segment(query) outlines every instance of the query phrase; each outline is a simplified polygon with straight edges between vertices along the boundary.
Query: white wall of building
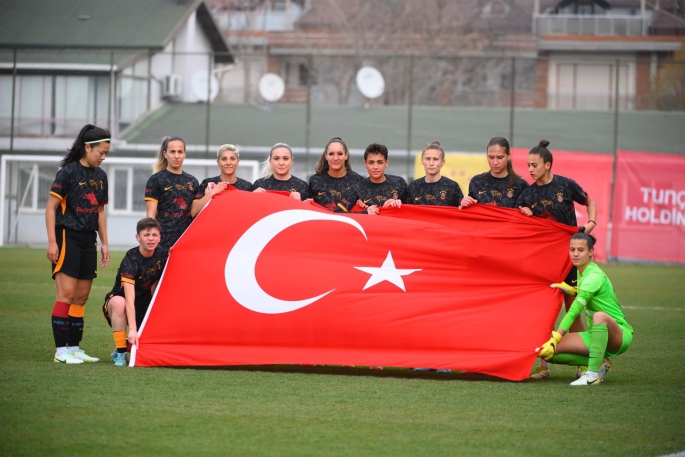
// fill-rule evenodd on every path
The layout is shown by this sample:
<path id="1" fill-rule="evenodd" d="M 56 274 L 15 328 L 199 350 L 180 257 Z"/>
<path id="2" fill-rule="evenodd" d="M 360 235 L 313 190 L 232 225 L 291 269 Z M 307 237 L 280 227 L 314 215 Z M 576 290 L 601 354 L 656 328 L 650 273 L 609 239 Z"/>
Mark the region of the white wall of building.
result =
<path id="1" fill-rule="evenodd" d="M 615 95 L 616 63 L 619 59 L 619 91 L 620 109 L 634 109 L 634 102 L 636 90 L 636 55 L 599 53 L 595 54 L 552 53 L 550 57 L 548 71 L 548 109 L 614 110 L 613 100 Z"/>

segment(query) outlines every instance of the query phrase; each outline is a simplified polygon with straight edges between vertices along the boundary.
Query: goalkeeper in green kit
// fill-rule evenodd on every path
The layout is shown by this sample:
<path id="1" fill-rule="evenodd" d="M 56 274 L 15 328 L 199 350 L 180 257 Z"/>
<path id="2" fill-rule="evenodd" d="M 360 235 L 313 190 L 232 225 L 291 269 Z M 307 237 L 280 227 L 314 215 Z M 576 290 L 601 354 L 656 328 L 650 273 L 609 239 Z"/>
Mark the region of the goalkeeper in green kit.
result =
<path id="1" fill-rule="evenodd" d="M 627 350 L 632 340 L 633 330 L 626 320 L 609 279 L 605 274 L 591 259 L 596 239 L 587 233 L 576 233 L 571 237 L 569 253 L 572 262 L 578 271 L 578 289 L 576 298 L 556 332 L 552 331 L 552 337 L 539 348 L 539 357 L 551 363 L 588 367 L 585 373 L 570 385 L 577 386 L 592 386 L 603 382 L 612 365 L 611 357 L 621 354 Z M 576 318 L 584 309 L 588 331 L 568 334 L 568 329 Z"/>

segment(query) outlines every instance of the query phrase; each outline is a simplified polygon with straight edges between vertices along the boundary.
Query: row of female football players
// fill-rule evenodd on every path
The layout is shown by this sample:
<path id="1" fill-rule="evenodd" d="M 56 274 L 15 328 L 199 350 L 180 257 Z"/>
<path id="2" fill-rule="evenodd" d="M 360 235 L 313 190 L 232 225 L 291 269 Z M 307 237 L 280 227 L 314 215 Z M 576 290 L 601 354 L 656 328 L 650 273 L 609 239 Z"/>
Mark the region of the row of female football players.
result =
<path id="1" fill-rule="evenodd" d="M 182 169 L 187 150 L 184 141 L 179 136 L 164 139 L 157 155 L 157 163 L 144 191 L 148 217 L 157 219 L 161 227 L 161 246 L 167 250 L 174 244 L 210 199 L 230 186 L 245 191 L 261 192 L 274 190 L 289 192 L 291 197 L 301 200 L 311 200 L 334 212 L 361 212 L 376 216 L 382 207 L 399 207 L 403 204 L 439 205 L 466 208 L 475 204 L 489 204 L 518 209 L 525 215 L 546 218 L 577 227 L 574 202 L 587 207 L 589 222 L 578 230 L 588 234 L 594 229 L 597 210 L 594 200 L 573 180 L 552 173 L 553 156 L 547 147 L 550 143 L 544 139 L 528 153 L 528 169 L 534 182 L 530 185 L 514 171 L 508 141 L 501 137 L 492 138 L 486 148 L 489 171 L 474 177 L 470 182 L 468 195 L 464 196 L 458 183 L 441 175 L 446 153 L 437 141 L 428 144 L 420 154 L 426 175 L 407 184 L 402 177 L 384 174 L 388 164 L 388 149 L 377 143 L 369 145 L 364 154 L 364 165 L 369 175 L 366 179 L 353 171 L 348 147 L 339 136 L 329 140 L 308 183 L 290 174 L 294 158 L 291 148 L 285 143 L 275 144 L 262 168 L 262 177 L 252 183 L 238 177 L 239 149 L 227 143 L 216 152 L 220 174 L 200 182 Z M 107 202 L 107 176 L 99 167 L 109 150 L 109 131 L 88 124 L 81 132 L 63 162 L 52 189 L 46 213 L 49 244 L 47 254 L 52 263 L 57 295 L 53 311 L 53 328 L 57 350 L 54 361 L 61 362 L 72 357 L 86 362 L 95 360 L 78 347 L 83 331 L 83 308 L 96 272 L 95 232 L 99 233 L 102 246 L 102 267 L 109 261 L 104 206 Z M 576 287 L 577 272 L 575 267 L 559 287 L 569 293 Z M 545 361 L 532 376 L 539 378 L 550 375 Z M 576 319 L 570 331 L 583 331 L 582 323 Z M 575 298 L 567 294 L 566 309 L 570 308 Z M 77 249 L 65 250 L 66 242 Z"/>

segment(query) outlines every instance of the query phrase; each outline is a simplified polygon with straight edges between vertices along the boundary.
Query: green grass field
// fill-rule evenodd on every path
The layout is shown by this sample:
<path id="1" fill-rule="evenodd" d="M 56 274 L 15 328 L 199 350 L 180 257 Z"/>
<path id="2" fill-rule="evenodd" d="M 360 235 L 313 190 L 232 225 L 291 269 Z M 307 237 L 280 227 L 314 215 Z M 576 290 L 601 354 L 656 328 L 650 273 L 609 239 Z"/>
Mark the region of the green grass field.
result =
<path id="1" fill-rule="evenodd" d="M 0 253 L 0 333 L 5 341 L 0 350 L 0 424 L 2 432 L 1 455 L 294 455 L 488 455 L 657 456 L 685 450 L 685 267 L 606 265 L 636 336 L 629 351 L 615 360 L 615 366 L 603 384 L 595 388 L 574 388 L 567 385 L 574 377 L 571 367 L 554 366 L 551 379 L 514 383 L 484 376 L 422 374 L 403 369 L 387 369 L 381 372 L 360 368 L 277 366 L 212 369 L 116 368 L 107 359 L 113 347 L 111 332 L 100 312 L 103 297 L 110 288 L 123 252 L 114 252 L 110 267 L 101 270 L 87 306 L 84 348 L 104 362 L 78 366 L 54 365 L 49 315 L 55 295 L 43 249 L 1 248 Z"/>

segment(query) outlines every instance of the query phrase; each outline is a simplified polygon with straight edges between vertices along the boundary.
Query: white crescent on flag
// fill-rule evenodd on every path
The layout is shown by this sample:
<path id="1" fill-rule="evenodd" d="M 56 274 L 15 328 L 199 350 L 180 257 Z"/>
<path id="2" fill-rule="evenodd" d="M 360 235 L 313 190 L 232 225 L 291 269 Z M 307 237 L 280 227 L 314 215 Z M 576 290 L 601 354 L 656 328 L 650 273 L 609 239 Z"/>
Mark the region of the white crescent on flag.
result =
<path id="1" fill-rule="evenodd" d="M 331 293 L 334 289 L 317 296 L 301 300 L 289 301 L 279 299 L 268 294 L 259 286 L 255 274 L 256 263 L 262 251 L 274 237 L 289 227 L 299 223 L 310 221 L 329 221 L 340 222 L 354 226 L 368 239 L 364 230 L 360 224 L 352 218 L 306 210 L 286 210 L 269 215 L 259 220 L 248 229 L 244 233 L 235 244 L 228 255 L 225 267 L 225 278 L 228 291 L 239 304 L 246 308 L 259 313 L 270 314 L 276 314 L 290 312 L 305 307 Z"/>

